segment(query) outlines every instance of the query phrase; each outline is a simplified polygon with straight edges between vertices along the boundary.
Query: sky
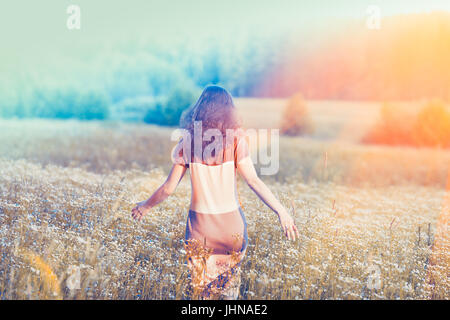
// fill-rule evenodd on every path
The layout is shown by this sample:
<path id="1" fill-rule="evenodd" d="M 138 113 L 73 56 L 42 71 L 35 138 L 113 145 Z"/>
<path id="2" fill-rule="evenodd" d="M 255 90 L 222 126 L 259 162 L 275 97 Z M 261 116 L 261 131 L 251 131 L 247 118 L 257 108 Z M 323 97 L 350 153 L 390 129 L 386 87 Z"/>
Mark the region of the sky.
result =
<path id="1" fill-rule="evenodd" d="M 289 32 L 305 33 L 313 37 L 317 30 L 333 30 L 335 26 L 346 21 L 367 19 L 367 6 L 378 5 L 382 16 L 441 10 L 450 12 L 450 0 L 444 0 L 276 0 L 229 0 L 225 1 L 209 0 L 165 0 L 161 1 L 147 0 L 106 1 L 102 0 L 42 0 L 38 1 L 18 0 L 1 1 L 0 8 L 0 68 L 6 64 L 13 63 L 20 57 L 24 59 L 39 59 L 56 54 L 73 55 L 78 56 L 119 44 L 136 43 L 148 41 L 170 44 L 174 40 L 187 39 L 194 42 L 205 37 L 231 39 L 248 34 L 260 34 L 270 38 Z M 66 26 L 67 15 L 66 10 L 70 4 L 80 5 L 81 13 L 81 30 L 68 30 Z"/>
<path id="2" fill-rule="evenodd" d="M 146 35 L 169 37 L 179 33 L 192 35 L 211 32 L 228 32 L 256 30 L 266 33 L 276 32 L 285 28 L 297 28 L 332 23 L 337 19 L 366 19 L 366 10 L 369 5 L 378 5 L 383 16 L 398 14 L 439 10 L 450 11 L 450 1 L 446 0 L 318 0 L 314 1 L 296 0 L 229 0 L 225 1 L 209 0 L 165 0 L 161 1 L 147 0 L 106 1 L 102 0 L 44 0 L 36 1 L 11 0 L 2 2 L 0 13 L 0 31 L 5 40 L 2 45 L 24 40 L 28 42 L 50 42 L 66 37 L 75 32 L 67 30 L 65 22 L 67 18 L 66 7 L 71 4 L 80 5 L 83 28 L 77 32 L 80 38 L 115 37 Z"/>

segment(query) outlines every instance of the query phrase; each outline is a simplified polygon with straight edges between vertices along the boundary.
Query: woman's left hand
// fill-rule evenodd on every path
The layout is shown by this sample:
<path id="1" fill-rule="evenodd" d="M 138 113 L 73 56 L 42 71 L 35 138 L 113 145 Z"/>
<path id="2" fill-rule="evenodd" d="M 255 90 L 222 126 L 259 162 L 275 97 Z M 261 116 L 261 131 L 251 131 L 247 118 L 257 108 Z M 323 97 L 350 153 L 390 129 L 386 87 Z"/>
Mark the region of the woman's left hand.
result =
<path id="1" fill-rule="evenodd" d="M 146 201 L 142 201 L 138 203 L 137 202 L 136 208 L 135 206 L 132 210 L 132 217 L 136 220 L 140 221 L 148 212 L 151 209 L 146 207 Z"/>
<path id="2" fill-rule="evenodd" d="M 290 214 L 285 211 L 284 211 L 279 214 L 279 219 L 284 233 L 289 240 L 296 240 L 296 238 L 299 238 L 299 233 L 294 221 Z"/>

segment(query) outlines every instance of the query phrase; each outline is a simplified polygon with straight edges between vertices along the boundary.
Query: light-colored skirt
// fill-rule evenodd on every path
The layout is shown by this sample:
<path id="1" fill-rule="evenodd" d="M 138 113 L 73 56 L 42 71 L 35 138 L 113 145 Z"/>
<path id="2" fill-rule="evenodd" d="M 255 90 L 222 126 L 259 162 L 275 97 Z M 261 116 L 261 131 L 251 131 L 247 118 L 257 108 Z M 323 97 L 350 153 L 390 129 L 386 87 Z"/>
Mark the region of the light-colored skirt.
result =
<path id="1" fill-rule="evenodd" d="M 231 212 L 219 214 L 210 214 L 200 213 L 190 210 L 187 220 L 185 242 L 186 251 L 188 264 L 191 274 L 193 288 L 194 298 L 211 299 L 237 299 L 240 283 L 240 265 L 246 251 L 248 241 L 246 221 L 241 207 Z"/>

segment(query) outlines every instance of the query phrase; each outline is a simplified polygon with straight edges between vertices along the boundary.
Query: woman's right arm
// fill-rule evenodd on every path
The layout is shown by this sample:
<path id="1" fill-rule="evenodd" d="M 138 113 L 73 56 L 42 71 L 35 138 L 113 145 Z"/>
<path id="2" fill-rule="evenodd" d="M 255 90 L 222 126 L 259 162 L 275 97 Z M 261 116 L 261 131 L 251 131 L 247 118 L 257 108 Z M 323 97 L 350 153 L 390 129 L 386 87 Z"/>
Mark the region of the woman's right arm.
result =
<path id="1" fill-rule="evenodd" d="M 277 198 L 273 194 L 263 181 L 259 178 L 250 157 L 247 157 L 238 162 L 237 167 L 239 173 L 244 179 L 252 190 L 256 193 L 261 200 L 278 215 L 281 225 L 286 236 L 290 239 L 294 240 L 299 237 L 298 230 L 291 215 L 287 211 Z"/>
<path id="2" fill-rule="evenodd" d="M 137 220 L 141 220 L 150 210 L 150 209 L 163 201 L 172 194 L 183 177 L 186 171 L 186 167 L 182 165 L 178 164 L 174 164 L 165 182 L 153 193 L 151 197 L 144 201 L 138 203 L 136 207 L 132 209 L 132 217 Z"/>

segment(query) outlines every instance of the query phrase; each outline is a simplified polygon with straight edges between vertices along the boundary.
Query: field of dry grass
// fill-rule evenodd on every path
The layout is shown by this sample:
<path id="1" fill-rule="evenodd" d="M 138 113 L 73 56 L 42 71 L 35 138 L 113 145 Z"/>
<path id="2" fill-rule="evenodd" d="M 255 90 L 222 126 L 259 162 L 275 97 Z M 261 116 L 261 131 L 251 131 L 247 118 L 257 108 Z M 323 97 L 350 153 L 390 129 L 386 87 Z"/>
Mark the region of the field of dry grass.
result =
<path id="1" fill-rule="evenodd" d="M 37 120 L 0 120 L 0 299 L 60 298 L 67 299 L 188 299 L 190 288 L 183 244 L 184 231 L 190 197 L 189 178 L 185 177 L 173 196 L 156 208 L 139 224 L 131 219 L 130 210 L 135 202 L 145 199 L 163 181 L 169 165 L 170 139 L 171 129 L 139 124 Z M 280 143 L 280 170 L 277 175 L 263 178 L 274 192 L 293 213 L 300 232 L 300 239 L 292 243 L 283 239 L 276 217 L 242 182 L 238 182 L 240 199 L 248 222 L 249 247 L 242 267 L 241 299 L 450 299 L 448 223 L 450 204 L 448 185 L 450 152 L 442 150 L 371 146 L 355 144 L 353 139 L 369 125 L 377 109 L 370 105 L 363 121 L 345 121 L 358 111 L 356 105 L 346 103 L 342 109 L 330 102 L 317 103 L 317 109 L 311 112 L 319 130 L 314 137 L 291 138 L 283 137 Z M 266 113 L 259 112 L 261 121 L 253 117 L 258 101 L 241 99 L 237 102 L 248 127 L 276 127 L 277 101 L 260 101 Z"/>

